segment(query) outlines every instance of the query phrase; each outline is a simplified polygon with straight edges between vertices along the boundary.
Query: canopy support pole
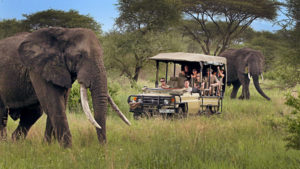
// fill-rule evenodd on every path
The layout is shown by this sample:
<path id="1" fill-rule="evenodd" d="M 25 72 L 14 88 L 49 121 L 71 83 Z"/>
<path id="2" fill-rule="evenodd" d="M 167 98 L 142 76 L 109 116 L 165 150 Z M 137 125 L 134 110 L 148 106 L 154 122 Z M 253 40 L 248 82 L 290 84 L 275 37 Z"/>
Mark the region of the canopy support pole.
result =
<path id="1" fill-rule="evenodd" d="M 167 79 L 168 75 L 168 62 L 166 62 L 166 74 L 165 78 L 166 84 L 168 81 Z"/>
<path id="2" fill-rule="evenodd" d="M 156 75 L 155 88 L 158 88 L 158 83 L 159 69 L 159 61 L 156 61 Z"/>

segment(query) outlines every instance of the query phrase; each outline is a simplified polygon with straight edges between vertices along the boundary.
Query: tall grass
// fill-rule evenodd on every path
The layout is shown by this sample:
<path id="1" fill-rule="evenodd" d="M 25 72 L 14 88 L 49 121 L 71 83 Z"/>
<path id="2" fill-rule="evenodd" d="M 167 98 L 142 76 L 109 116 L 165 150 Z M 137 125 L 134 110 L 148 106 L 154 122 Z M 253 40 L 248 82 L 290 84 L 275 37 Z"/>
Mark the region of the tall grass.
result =
<path id="1" fill-rule="evenodd" d="M 222 115 L 207 117 L 190 117 L 178 120 L 164 120 L 160 118 L 133 120 L 132 115 L 128 111 L 127 98 L 128 94 L 136 94 L 140 89 L 128 89 L 125 82 L 116 93 L 114 98 L 124 112 L 131 120 L 132 126 L 127 126 L 110 111 L 107 121 L 107 128 L 108 144 L 99 146 L 96 135 L 95 129 L 91 126 L 82 113 L 68 114 L 68 119 L 73 139 L 73 147 L 69 149 L 63 149 L 55 142 L 49 145 L 42 141 L 46 118 L 44 116 L 32 127 L 26 140 L 13 143 L 10 138 L 5 142 L 0 142 L 0 168 L 8 169 L 37 168 L 98 168 L 139 168 L 172 169 L 178 168 L 183 169 L 214 168 L 218 169 L 233 168 L 268 168 L 273 169 L 300 168 L 300 152 L 286 149 L 283 139 L 287 133 L 282 126 L 285 114 L 290 111 L 284 104 L 284 91 L 276 88 L 266 90 L 272 82 L 267 82 L 262 86 L 267 95 L 271 97 L 272 101 L 267 101 L 258 94 L 251 83 L 251 99 L 247 101 L 229 99 L 230 89 L 226 91 Z M 8 129 L 10 135 L 19 123 L 9 119 Z M 138 87 L 142 86 L 148 82 L 142 82 Z M 115 84 L 117 89 L 119 84 Z"/>

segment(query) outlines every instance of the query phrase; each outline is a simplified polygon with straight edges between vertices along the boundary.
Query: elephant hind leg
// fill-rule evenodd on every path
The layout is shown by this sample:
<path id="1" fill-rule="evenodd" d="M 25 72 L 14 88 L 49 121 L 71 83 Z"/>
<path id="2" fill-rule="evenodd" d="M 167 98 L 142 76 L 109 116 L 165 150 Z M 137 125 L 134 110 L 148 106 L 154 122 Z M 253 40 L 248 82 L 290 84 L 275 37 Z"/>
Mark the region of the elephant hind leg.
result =
<path id="1" fill-rule="evenodd" d="M 0 141 L 2 140 L 6 140 L 7 136 L 6 128 L 7 124 L 8 113 L 7 110 L 6 110 L 4 105 L 0 99 Z"/>
<path id="2" fill-rule="evenodd" d="M 41 117 L 42 113 L 42 112 L 41 108 L 39 104 L 34 104 L 36 105 L 33 105 L 20 109 L 20 121 L 18 126 L 16 130 L 13 132 L 12 137 L 13 140 L 18 140 L 27 136 L 28 132 L 33 124 Z"/>
<path id="3" fill-rule="evenodd" d="M 233 89 L 230 97 L 233 99 L 236 98 L 237 93 L 241 85 L 240 81 L 236 80 L 238 81 L 236 81 L 232 83 L 233 87 Z"/>

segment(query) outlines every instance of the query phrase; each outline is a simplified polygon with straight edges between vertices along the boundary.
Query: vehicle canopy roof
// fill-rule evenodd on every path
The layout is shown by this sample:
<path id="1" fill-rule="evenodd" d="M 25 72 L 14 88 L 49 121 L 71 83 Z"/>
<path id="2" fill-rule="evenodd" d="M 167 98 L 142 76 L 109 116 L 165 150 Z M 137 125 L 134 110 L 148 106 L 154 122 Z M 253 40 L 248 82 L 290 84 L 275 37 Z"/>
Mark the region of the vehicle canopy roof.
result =
<path id="1" fill-rule="evenodd" d="M 204 62 L 204 64 L 222 65 L 225 64 L 226 66 L 226 58 L 217 56 L 206 55 L 202 54 L 192 53 L 176 52 L 174 53 L 160 53 L 157 55 L 149 58 L 149 59 L 164 62 L 173 62 L 177 63 L 186 62 Z"/>

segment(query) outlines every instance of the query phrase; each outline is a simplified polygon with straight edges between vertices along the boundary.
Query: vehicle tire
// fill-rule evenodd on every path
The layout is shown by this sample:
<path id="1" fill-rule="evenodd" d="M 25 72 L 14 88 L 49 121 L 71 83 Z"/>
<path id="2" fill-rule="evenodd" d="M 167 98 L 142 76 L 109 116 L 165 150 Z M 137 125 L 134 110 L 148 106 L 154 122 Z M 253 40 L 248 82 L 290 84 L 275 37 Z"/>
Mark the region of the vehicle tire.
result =
<path id="1" fill-rule="evenodd" d="M 186 118 L 187 116 L 187 112 L 184 112 L 182 107 L 179 107 L 177 112 L 177 116 L 180 118 Z"/>
<path id="2" fill-rule="evenodd" d="M 141 117 L 142 113 L 138 112 L 134 112 L 133 116 L 135 120 L 139 120 Z"/>

